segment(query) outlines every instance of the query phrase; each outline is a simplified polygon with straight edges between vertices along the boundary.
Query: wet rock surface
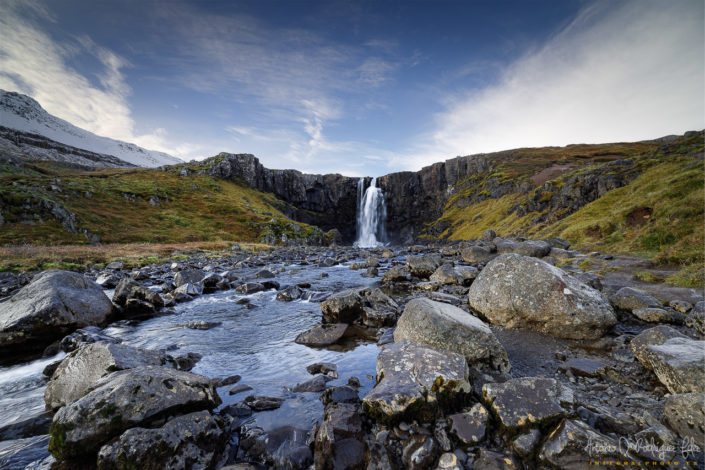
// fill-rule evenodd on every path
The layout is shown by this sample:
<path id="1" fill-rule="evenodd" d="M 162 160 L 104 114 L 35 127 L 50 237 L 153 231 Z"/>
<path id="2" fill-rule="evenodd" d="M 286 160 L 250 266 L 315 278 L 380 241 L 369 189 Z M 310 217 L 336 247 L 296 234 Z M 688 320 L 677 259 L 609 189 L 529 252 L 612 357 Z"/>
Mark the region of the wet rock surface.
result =
<path id="1" fill-rule="evenodd" d="M 113 311 L 112 304 L 99 285 L 77 273 L 55 270 L 48 270 L 38 275 L 28 284 L 7 301 L 0 303 L 0 362 L 5 362 L 17 356 L 18 350 L 25 354 L 42 349 L 52 342 L 80 327 L 102 324 L 108 320 Z"/>
<path id="2" fill-rule="evenodd" d="M 470 287 L 468 298 L 471 307 L 489 319 L 492 323 L 510 327 L 527 327 L 556 337 L 578 339 L 599 337 L 616 324 L 616 318 L 610 304 L 602 294 L 570 276 L 560 269 L 535 258 L 511 254 L 504 254 L 488 263 Z"/>
<path id="3" fill-rule="evenodd" d="M 613 270 L 586 272 L 585 258 L 623 270 L 642 265 L 638 260 L 598 253 L 585 256 L 559 240 L 542 242 L 496 237 L 496 233 L 482 241 L 362 250 L 349 247 L 315 248 L 291 247 L 255 254 L 235 249 L 219 258 L 184 255 L 173 262 L 132 270 L 117 266 L 86 272 L 86 277 L 112 276 L 111 283 L 141 288 L 121 307 L 122 320 L 103 328 L 86 326 L 53 345 L 39 362 L 0 370 L 0 468 L 7 462 L 51 462 L 47 433 L 51 427 L 51 449 L 65 468 L 121 468 L 132 461 L 137 468 L 449 468 L 601 468 L 589 461 L 628 458 L 642 463 L 660 456 L 637 445 L 638 441 L 679 447 L 702 439 L 703 401 L 696 355 L 683 354 L 702 339 L 698 321 L 704 306 L 691 291 L 633 281 Z M 550 250 L 544 261 L 528 256 L 526 276 L 513 277 L 512 285 L 527 284 L 512 294 L 510 305 L 518 319 L 511 325 L 484 323 L 491 318 L 467 301 L 497 260 L 520 253 L 540 255 Z M 569 277 L 600 293 L 598 304 L 614 317 L 613 327 L 599 322 L 595 333 L 585 333 L 589 319 L 562 289 L 574 290 Z M 54 417 L 44 414 L 43 390 L 58 387 L 40 375 L 43 369 L 54 375 L 61 368 L 73 371 L 77 390 Z M 141 308 L 151 292 L 160 296 L 166 305 L 137 317 L 126 313 L 129 300 Z M 326 330 L 336 333 L 320 343 L 298 344 L 297 336 L 314 338 Z M 691 446 L 690 468 L 702 468 L 702 453 Z M 628 291 L 614 297 L 623 286 L 641 290 L 660 303 Z M 533 289 L 550 295 L 529 297 L 534 306 L 514 297 L 527 295 Z M 467 256 L 470 246 L 487 255 L 481 262 Z M 139 360 L 145 354 L 160 363 Z"/>

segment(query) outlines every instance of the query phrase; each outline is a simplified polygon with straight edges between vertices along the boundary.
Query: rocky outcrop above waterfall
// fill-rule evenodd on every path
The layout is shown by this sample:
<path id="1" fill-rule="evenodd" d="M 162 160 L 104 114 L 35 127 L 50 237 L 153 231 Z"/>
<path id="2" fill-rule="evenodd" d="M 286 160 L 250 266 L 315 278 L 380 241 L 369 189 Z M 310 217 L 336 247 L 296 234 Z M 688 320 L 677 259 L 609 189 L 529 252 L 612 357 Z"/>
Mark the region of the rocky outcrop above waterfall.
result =
<path id="1" fill-rule="evenodd" d="M 302 173 L 296 170 L 272 170 L 264 167 L 256 157 L 250 154 L 234 154 L 222 153 L 202 162 L 197 173 L 204 174 L 238 182 L 242 182 L 260 191 L 273 193 L 283 202 L 280 208 L 286 215 L 298 221 L 316 225 L 325 231 L 336 229 L 341 233 L 345 241 L 352 242 L 355 237 L 355 223 L 350 223 L 356 219 L 357 192 L 358 178 L 345 177 L 338 174 L 315 175 Z M 184 167 L 179 170 L 185 176 L 194 171 L 188 167 Z"/>

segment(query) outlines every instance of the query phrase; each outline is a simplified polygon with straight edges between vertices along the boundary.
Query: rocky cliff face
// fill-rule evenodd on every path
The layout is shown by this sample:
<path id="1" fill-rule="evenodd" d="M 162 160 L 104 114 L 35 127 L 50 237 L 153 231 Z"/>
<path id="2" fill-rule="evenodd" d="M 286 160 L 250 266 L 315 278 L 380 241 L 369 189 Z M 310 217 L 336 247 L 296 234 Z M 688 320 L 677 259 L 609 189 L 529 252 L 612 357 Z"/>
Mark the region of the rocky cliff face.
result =
<path id="1" fill-rule="evenodd" d="M 356 204 L 358 178 L 345 177 L 338 174 L 317 175 L 305 174 L 295 170 L 272 170 L 264 167 L 257 158 L 249 154 L 232 154 L 222 153 L 203 162 L 205 174 L 229 180 L 239 180 L 258 190 L 273 193 L 285 203 L 280 209 L 289 217 L 298 221 L 318 226 L 325 231 L 335 228 L 339 230 L 346 242 L 352 242 L 355 237 Z"/>

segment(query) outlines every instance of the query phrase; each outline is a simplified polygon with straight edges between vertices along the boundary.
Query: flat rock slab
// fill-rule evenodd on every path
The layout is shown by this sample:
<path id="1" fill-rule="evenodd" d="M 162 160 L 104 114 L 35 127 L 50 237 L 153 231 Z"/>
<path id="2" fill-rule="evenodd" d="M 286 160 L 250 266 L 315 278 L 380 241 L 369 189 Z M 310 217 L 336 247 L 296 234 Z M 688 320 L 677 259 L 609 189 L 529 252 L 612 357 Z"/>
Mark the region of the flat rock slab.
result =
<path id="1" fill-rule="evenodd" d="M 565 363 L 559 366 L 560 369 L 567 370 L 578 376 L 589 377 L 597 377 L 606 370 L 608 366 L 600 361 L 584 358 L 574 358 L 569 360 Z"/>
<path id="2" fill-rule="evenodd" d="M 462 354 L 470 364 L 477 363 L 484 363 L 496 369 L 507 372 L 511 369 L 506 352 L 489 327 L 479 319 L 457 307 L 425 298 L 417 298 L 408 302 L 394 332 L 395 341 L 399 341 L 404 339 L 428 344 L 435 347 Z"/>
<path id="3" fill-rule="evenodd" d="M 127 429 L 140 426 L 156 418 L 181 411 L 189 411 L 214 408 L 221 403 L 211 379 L 191 373 L 168 368 L 147 366 L 115 372 L 95 382 L 93 390 L 78 400 L 60 409 L 54 417 L 50 432 L 51 436 L 49 449 L 58 460 L 93 454 L 110 439 L 118 436 Z"/>
<path id="4" fill-rule="evenodd" d="M 594 461 L 603 462 L 632 460 L 620 452 L 621 448 L 617 441 L 598 432 L 580 420 L 564 420 L 549 436 L 539 452 L 539 460 L 544 463 L 552 465 L 558 468 L 574 469 L 591 468 L 613 468 L 608 464 L 604 467 L 595 465 Z"/>
<path id="5" fill-rule="evenodd" d="M 249 396 L 245 398 L 244 403 L 254 411 L 267 411 L 277 409 L 282 405 L 285 400 L 282 398 L 263 396 Z"/>
<path id="6" fill-rule="evenodd" d="M 99 285 L 78 273 L 56 270 L 48 270 L 39 274 L 7 301 L 0 303 L 0 362 L 12 356 L 16 356 L 19 349 L 27 352 L 40 351 L 51 342 L 60 338 L 78 328 L 104 323 L 113 312 L 113 304 Z"/>
<path id="7" fill-rule="evenodd" d="M 660 345 L 672 338 L 688 338 L 673 328 L 665 325 L 661 325 L 656 327 L 645 330 L 631 340 L 630 344 L 635 357 L 648 369 L 653 370 L 651 362 L 653 354 L 647 349 L 649 346 Z"/>
<path id="8" fill-rule="evenodd" d="M 378 383 L 368 395 L 363 398 L 363 406 L 365 411 L 378 421 L 387 422 L 399 421 L 405 418 L 415 419 L 421 422 L 428 422 L 434 418 L 439 408 L 450 407 L 452 401 L 471 390 L 468 380 L 469 370 L 463 355 L 439 349 L 425 344 L 407 340 L 402 340 L 384 348 L 377 357 L 377 373 Z"/>
<path id="9" fill-rule="evenodd" d="M 111 372 L 143 366 L 160 366 L 166 362 L 166 355 L 159 352 L 145 350 L 121 344 L 98 342 L 81 347 L 67 356 L 61 363 L 53 374 L 45 392 L 44 397 L 47 409 L 55 410 L 72 402 L 82 397 L 97 380 Z"/>
<path id="10" fill-rule="evenodd" d="M 212 415 L 207 411 L 200 411 L 173 418 L 159 429 L 133 428 L 123 433 L 118 440 L 101 448 L 98 454 L 98 469 L 121 469 L 124 462 L 129 462 L 132 467 L 145 470 L 174 469 L 207 469 L 215 466 L 223 451 L 230 436 L 225 430 L 223 420 Z"/>
<path id="11" fill-rule="evenodd" d="M 324 390 L 328 381 L 331 380 L 328 376 L 323 375 L 319 375 L 311 379 L 302 383 L 298 384 L 291 390 L 298 393 L 307 392 L 320 392 Z"/>
<path id="12" fill-rule="evenodd" d="M 612 307 L 607 299 L 598 291 L 577 280 L 560 269 L 536 258 L 511 254 L 503 254 L 489 262 L 469 288 L 468 301 L 471 307 L 482 314 L 492 323 L 512 328 L 528 328 L 560 338 L 577 339 L 593 339 L 598 338 L 615 325 L 617 320 Z"/>
<path id="13" fill-rule="evenodd" d="M 650 362 L 655 374 L 671 393 L 705 392 L 705 341 L 698 341 L 687 338 L 672 338 L 660 345 L 647 346 L 647 349 L 650 353 Z"/>
<path id="14" fill-rule="evenodd" d="M 450 424 L 450 431 L 461 443 L 468 445 L 473 445 L 481 441 L 485 438 L 489 418 L 489 414 L 482 404 L 476 403 L 469 411 L 461 413 L 454 414 L 448 417 Z"/>
<path id="15" fill-rule="evenodd" d="M 318 325 L 305 332 L 298 335 L 295 339 L 295 343 L 316 347 L 321 347 L 330 345 L 335 343 L 343 337 L 348 327 L 348 325 L 344 323 L 335 323 L 333 324 L 326 324 Z"/>
<path id="16" fill-rule="evenodd" d="M 642 290 L 630 287 L 623 287 L 610 297 L 610 302 L 617 308 L 622 310 L 633 311 L 637 309 L 648 308 L 662 308 L 663 306 L 661 302 L 650 294 Z"/>
<path id="17" fill-rule="evenodd" d="M 565 416 L 574 399 L 572 390 L 562 385 L 557 380 L 541 377 L 515 378 L 503 383 L 486 383 L 482 389 L 483 400 L 498 418 L 502 427 L 511 430 L 534 426 L 551 420 L 555 420 Z"/>
<path id="18" fill-rule="evenodd" d="M 688 438 L 692 439 L 695 443 L 702 442 L 705 431 L 705 393 L 685 393 L 670 396 L 666 401 L 664 411 L 666 421 L 671 428 L 676 431 L 679 436 L 684 439 Z"/>

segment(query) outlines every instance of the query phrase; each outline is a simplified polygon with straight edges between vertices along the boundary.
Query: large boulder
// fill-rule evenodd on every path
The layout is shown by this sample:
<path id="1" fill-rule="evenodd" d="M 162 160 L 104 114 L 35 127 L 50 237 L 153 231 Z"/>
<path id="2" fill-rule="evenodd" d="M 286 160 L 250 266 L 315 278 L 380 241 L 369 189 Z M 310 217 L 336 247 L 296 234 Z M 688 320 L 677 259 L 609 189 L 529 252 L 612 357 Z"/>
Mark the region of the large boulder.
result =
<path id="1" fill-rule="evenodd" d="M 601 336 L 617 322 L 614 311 L 607 299 L 598 291 L 571 277 L 562 270 L 536 258 L 512 254 L 503 254 L 491 261 L 480 273 L 469 289 L 468 300 L 471 307 L 486 317 L 492 323 L 513 328 L 528 328 L 557 337 L 573 339 L 593 339 Z"/>
<path id="2" fill-rule="evenodd" d="M 200 411 L 173 418 L 160 428 L 152 429 L 138 427 L 127 430 L 115 441 L 102 447 L 98 454 L 98 470 L 116 470 L 128 468 L 138 468 L 142 470 L 159 470 L 163 469 L 188 470 L 215 468 L 225 448 L 230 436 L 224 419 L 212 415 L 207 411 Z"/>
<path id="3" fill-rule="evenodd" d="M 253 424 L 248 424 L 242 427 L 240 434 L 240 449 L 246 458 L 251 460 L 265 463 L 267 468 L 284 469 L 301 469 L 308 468 L 313 461 L 313 455 L 308 444 L 309 435 L 308 431 L 289 426 L 285 426 L 267 431 Z"/>
<path id="4" fill-rule="evenodd" d="M 384 348 L 377 357 L 377 384 L 363 400 L 363 408 L 374 419 L 381 422 L 392 423 L 406 419 L 410 421 L 431 422 L 440 410 L 452 410 L 457 402 L 462 402 L 471 389 L 468 379 L 469 371 L 465 358 L 460 354 L 436 348 L 425 344 L 407 340 L 402 340 Z"/>
<path id="5" fill-rule="evenodd" d="M 323 420 L 316 433 L 314 444 L 314 465 L 317 470 L 329 470 L 349 468 L 364 468 L 366 446 L 362 441 L 364 433 L 361 408 L 359 403 L 330 403 L 325 408 Z"/>
<path id="6" fill-rule="evenodd" d="M 542 241 L 527 240 L 522 242 L 518 243 L 514 251 L 518 254 L 531 257 L 541 258 L 549 254 L 551 250 L 551 246 L 548 242 Z"/>
<path id="7" fill-rule="evenodd" d="M 653 354 L 647 349 L 649 346 L 660 345 L 672 338 L 688 338 L 673 327 L 662 325 L 645 330 L 631 340 L 630 344 L 635 358 L 641 362 L 647 369 L 654 370 L 651 362 Z"/>
<path id="8" fill-rule="evenodd" d="M 705 393 L 687 393 L 673 395 L 667 398 L 664 409 L 664 415 L 668 424 L 680 437 L 692 439 L 695 443 L 702 442 L 705 435 Z"/>
<path id="9" fill-rule="evenodd" d="M 0 363 L 12 360 L 20 354 L 29 354 L 40 352 L 50 343 L 63 337 L 77 328 L 104 323 L 113 312 L 113 305 L 99 285 L 80 274 L 66 271 L 49 270 L 39 274 L 28 284 L 7 301 L 0 303 L 0 359 Z"/>
<path id="10" fill-rule="evenodd" d="M 515 430 L 527 427 L 533 427 L 562 418 L 570 411 L 574 401 L 574 396 L 572 390 L 554 379 L 542 377 L 524 377 L 509 380 L 503 383 L 488 383 L 483 385 L 482 392 L 483 399 L 495 416 L 497 416 L 500 424 L 504 429 Z"/>
<path id="11" fill-rule="evenodd" d="M 462 354 L 470 364 L 480 362 L 505 372 L 511 370 L 506 350 L 501 345 L 489 327 L 477 318 L 457 307 L 425 298 L 416 298 L 407 303 L 403 313 L 399 319 L 394 334 L 395 342 L 405 339 L 428 344 L 439 348 Z"/>
<path id="12" fill-rule="evenodd" d="M 121 344 L 99 342 L 83 346 L 69 354 L 61 363 L 53 374 L 44 394 L 46 407 L 50 410 L 55 410 L 72 402 L 83 396 L 89 388 L 100 378 L 114 371 L 149 365 L 160 366 L 166 362 L 166 356 L 162 353 L 140 349 Z"/>
<path id="13" fill-rule="evenodd" d="M 652 345 L 647 347 L 650 366 L 660 381 L 672 393 L 705 392 L 705 341 L 698 341 L 687 338 L 672 338 L 659 345 Z"/>
<path id="14" fill-rule="evenodd" d="M 432 275 L 441 264 L 441 256 L 437 254 L 426 254 L 428 255 L 408 256 L 406 265 L 410 273 L 414 276 L 425 279 Z"/>
<path id="15" fill-rule="evenodd" d="M 326 300 L 320 304 L 324 323 L 351 323 L 360 317 L 363 312 L 363 299 L 356 290 L 346 290 L 337 293 L 331 296 Z"/>
<path id="16" fill-rule="evenodd" d="M 221 403 L 212 381 L 207 377 L 164 367 L 147 366 L 115 372 L 98 380 L 91 391 L 78 400 L 60 409 L 54 417 L 50 432 L 49 449 L 57 460 L 64 460 L 96 453 L 102 445 L 130 428 L 143 426 L 155 419 L 173 414 L 214 408 Z"/>

